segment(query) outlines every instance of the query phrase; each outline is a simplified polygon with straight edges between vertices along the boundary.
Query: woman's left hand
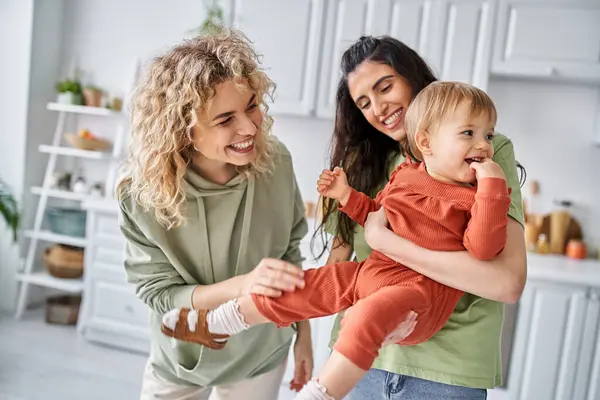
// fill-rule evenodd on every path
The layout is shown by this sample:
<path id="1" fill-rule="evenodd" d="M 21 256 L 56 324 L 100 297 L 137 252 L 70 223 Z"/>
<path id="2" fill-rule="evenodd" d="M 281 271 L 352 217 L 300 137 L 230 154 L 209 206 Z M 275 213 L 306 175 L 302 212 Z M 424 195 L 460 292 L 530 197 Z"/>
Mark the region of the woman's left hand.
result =
<path id="1" fill-rule="evenodd" d="M 372 249 L 376 249 L 378 245 L 378 241 L 379 233 L 380 232 L 388 227 L 388 222 L 387 217 L 383 206 L 377 211 L 369 213 L 366 220 L 364 225 L 365 233 L 365 239 L 367 243 Z"/>
<path id="2" fill-rule="evenodd" d="M 290 389 L 299 392 L 306 383 L 311 379 L 313 370 L 313 353 L 310 329 L 303 331 L 299 331 L 294 346 L 294 361 L 295 366 L 293 379 L 290 383 Z M 304 322 L 308 324 L 308 320 Z"/>

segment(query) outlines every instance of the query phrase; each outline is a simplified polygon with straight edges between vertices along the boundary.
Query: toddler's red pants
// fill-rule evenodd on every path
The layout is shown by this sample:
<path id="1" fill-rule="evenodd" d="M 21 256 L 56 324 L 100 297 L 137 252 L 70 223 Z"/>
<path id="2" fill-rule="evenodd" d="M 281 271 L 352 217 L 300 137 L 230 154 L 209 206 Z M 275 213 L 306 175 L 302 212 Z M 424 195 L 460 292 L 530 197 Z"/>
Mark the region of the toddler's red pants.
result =
<path id="1" fill-rule="evenodd" d="M 405 318 L 411 309 L 418 314 L 416 327 L 412 334 L 397 344 L 404 345 L 412 345 L 426 341 L 442 328 L 452 313 L 463 292 L 438 283 L 412 270 L 390 260 L 381 253 L 373 251 L 368 259 L 361 263 L 353 262 L 341 262 L 305 271 L 305 288 L 289 293 L 284 293 L 280 298 L 271 298 L 260 295 L 252 295 L 253 301 L 261 314 L 279 326 L 287 326 L 295 322 L 334 314 L 353 305 L 352 311 L 344 318 L 339 338 L 333 348 L 363 370 L 369 370 L 386 336 L 394 330 Z"/>

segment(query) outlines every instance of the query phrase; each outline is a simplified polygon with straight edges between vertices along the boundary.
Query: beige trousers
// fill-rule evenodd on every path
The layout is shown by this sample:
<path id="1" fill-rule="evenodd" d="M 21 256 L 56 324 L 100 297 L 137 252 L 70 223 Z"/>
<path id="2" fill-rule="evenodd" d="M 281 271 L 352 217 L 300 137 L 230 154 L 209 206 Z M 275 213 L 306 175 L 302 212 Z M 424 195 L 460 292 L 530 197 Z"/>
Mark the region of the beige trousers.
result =
<path id="1" fill-rule="evenodd" d="M 148 361 L 144 373 L 140 400 L 253 400 L 277 400 L 283 377 L 287 363 L 286 359 L 280 366 L 269 372 L 243 381 L 228 385 L 213 387 L 184 386 L 169 382 L 157 375 Z"/>

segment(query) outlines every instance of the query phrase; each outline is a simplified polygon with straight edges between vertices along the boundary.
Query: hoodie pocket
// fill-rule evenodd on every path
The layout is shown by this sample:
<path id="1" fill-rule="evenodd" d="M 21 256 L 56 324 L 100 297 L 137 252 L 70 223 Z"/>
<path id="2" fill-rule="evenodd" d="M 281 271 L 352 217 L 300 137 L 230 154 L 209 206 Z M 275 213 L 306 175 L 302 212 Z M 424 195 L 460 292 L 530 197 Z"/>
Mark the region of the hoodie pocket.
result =
<path id="1" fill-rule="evenodd" d="M 262 325 L 230 338 L 227 344 L 223 349 L 215 350 L 199 345 L 199 352 L 195 361 L 191 357 L 185 362 L 186 356 L 178 362 L 177 375 L 180 379 L 203 386 L 211 386 L 222 385 L 248 378 L 267 371 L 275 363 L 279 363 L 288 353 L 293 333 L 289 328 L 280 329 L 267 325 Z"/>

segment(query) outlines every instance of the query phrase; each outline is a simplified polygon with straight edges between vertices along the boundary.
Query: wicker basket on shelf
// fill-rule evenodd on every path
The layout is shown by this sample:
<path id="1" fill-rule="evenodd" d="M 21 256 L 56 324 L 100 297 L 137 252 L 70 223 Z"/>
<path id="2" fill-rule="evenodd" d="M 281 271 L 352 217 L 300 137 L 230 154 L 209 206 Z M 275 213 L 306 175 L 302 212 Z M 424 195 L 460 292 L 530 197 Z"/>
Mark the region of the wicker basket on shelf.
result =
<path id="1" fill-rule="evenodd" d="M 111 142 L 103 139 L 98 138 L 90 139 L 86 138 L 73 134 L 65 134 L 64 137 L 67 142 L 74 147 L 82 150 L 99 151 L 103 151 L 108 150 L 111 146 Z"/>
<path id="2" fill-rule="evenodd" d="M 65 296 L 61 296 L 51 297 L 46 299 L 45 316 L 46 322 L 49 323 L 67 325 L 73 325 L 77 324 L 79 311 L 81 302 L 81 296 L 75 295 L 69 295 Z"/>
<path id="3" fill-rule="evenodd" d="M 43 256 L 44 263 L 50 275 L 58 278 L 69 279 L 75 279 L 81 277 L 83 274 L 84 262 L 84 251 L 80 248 L 63 245 L 58 244 L 45 249 Z"/>

